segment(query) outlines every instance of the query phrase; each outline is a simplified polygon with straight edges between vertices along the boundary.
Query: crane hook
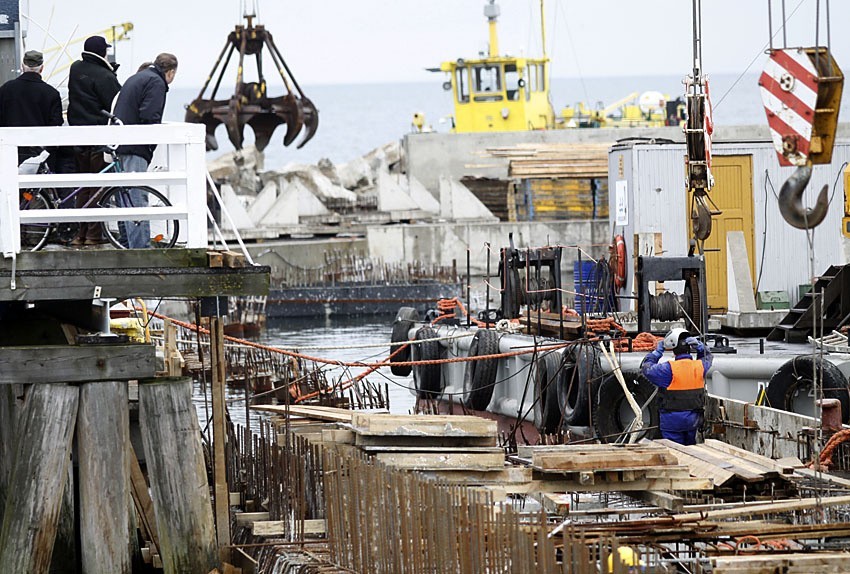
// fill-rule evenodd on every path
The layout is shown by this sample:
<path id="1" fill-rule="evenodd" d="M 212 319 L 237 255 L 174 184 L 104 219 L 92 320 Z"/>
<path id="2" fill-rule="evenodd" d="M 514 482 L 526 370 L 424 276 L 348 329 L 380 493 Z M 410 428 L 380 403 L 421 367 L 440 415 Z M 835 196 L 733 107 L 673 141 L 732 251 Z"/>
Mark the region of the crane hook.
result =
<path id="1" fill-rule="evenodd" d="M 813 228 L 820 224 L 827 215 L 829 201 L 827 195 L 828 186 L 824 185 L 819 194 L 814 208 L 804 208 L 802 200 L 803 193 L 812 176 L 812 165 L 802 165 L 796 170 L 781 187 L 778 199 L 779 210 L 785 221 L 795 228 L 802 229 Z"/>

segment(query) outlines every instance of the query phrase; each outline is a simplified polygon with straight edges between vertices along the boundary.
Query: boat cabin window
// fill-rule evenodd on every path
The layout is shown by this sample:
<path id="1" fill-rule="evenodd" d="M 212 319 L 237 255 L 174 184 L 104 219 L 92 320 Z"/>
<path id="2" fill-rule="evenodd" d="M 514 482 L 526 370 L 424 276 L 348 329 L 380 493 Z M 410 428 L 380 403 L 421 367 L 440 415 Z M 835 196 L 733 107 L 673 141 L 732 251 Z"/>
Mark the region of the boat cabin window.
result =
<path id="1" fill-rule="evenodd" d="M 468 77 L 468 69 L 465 67 L 458 67 L 456 70 L 456 76 L 457 98 L 458 102 L 463 103 L 469 102 Z"/>
<path id="2" fill-rule="evenodd" d="M 492 65 L 479 65 L 473 67 L 473 86 L 476 93 L 475 101 L 499 101 L 503 99 L 501 92 L 501 70 L 500 66 Z"/>
<path id="3" fill-rule="evenodd" d="M 506 96 L 509 101 L 519 101 L 519 75 L 516 64 L 505 64 L 505 76 Z"/>
<path id="4" fill-rule="evenodd" d="M 537 85 L 539 91 L 543 92 L 546 90 L 545 67 L 545 65 L 537 65 L 538 76 L 538 80 Z"/>
<path id="5" fill-rule="evenodd" d="M 527 84 L 527 93 L 537 91 L 537 66 L 530 63 L 527 67 L 527 76 L 526 80 Z"/>

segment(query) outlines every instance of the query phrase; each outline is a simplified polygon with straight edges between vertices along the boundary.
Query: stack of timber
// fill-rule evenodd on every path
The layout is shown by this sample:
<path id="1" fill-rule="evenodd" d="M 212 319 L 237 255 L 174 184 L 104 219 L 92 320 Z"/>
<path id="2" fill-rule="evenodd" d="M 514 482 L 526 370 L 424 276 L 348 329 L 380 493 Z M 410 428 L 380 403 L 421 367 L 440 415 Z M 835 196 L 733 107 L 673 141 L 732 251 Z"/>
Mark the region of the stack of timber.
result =
<path id="1" fill-rule="evenodd" d="M 783 554 L 771 553 L 759 555 L 711 557 L 710 561 L 714 574 L 750 574 L 775 573 L 780 572 L 784 574 L 810 574 L 816 572 L 820 574 L 835 573 L 844 573 L 848 571 L 848 563 L 850 556 L 847 552 L 825 552 L 810 554 Z"/>
<path id="2" fill-rule="evenodd" d="M 405 470 L 428 471 L 492 472 L 504 470 L 504 451 L 497 446 L 497 425 L 495 421 L 473 416 L 453 415 L 396 415 L 355 413 L 352 418 L 353 445 L 387 466 Z"/>
<path id="3" fill-rule="evenodd" d="M 606 219 L 608 215 L 608 150 L 611 144 L 607 143 L 545 144 L 537 143 L 505 148 L 488 148 L 485 153 L 493 157 L 508 159 L 508 177 L 515 182 L 513 198 L 508 197 L 508 204 L 504 210 L 497 208 L 500 212 L 506 212 L 510 221 L 545 221 L 569 219 Z"/>
<path id="4" fill-rule="evenodd" d="M 667 448 L 678 457 L 680 463 L 687 466 L 691 475 L 704 477 L 712 480 L 715 486 L 715 494 L 730 500 L 739 496 L 757 496 L 762 493 L 772 496 L 793 494 L 794 486 L 791 479 L 795 471 L 795 464 L 788 462 L 780 462 L 713 439 L 708 439 L 702 444 L 686 446 L 664 439 L 652 441 Z"/>
<path id="5" fill-rule="evenodd" d="M 509 159 L 509 177 L 520 179 L 542 178 L 546 179 L 565 178 L 608 178 L 608 150 L 613 143 L 561 143 L 557 144 L 531 143 L 520 144 L 514 147 L 488 148 L 485 152 L 493 157 L 505 158 Z"/>
<path id="6" fill-rule="evenodd" d="M 533 472 L 533 483 L 529 484 L 530 491 L 547 492 L 676 491 L 713 489 L 713 483 L 709 478 L 691 476 L 688 467 L 680 464 L 676 456 L 664 446 L 647 443 L 632 445 L 559 445 L 518 447 L 518 460 L 530 465 Z"/>

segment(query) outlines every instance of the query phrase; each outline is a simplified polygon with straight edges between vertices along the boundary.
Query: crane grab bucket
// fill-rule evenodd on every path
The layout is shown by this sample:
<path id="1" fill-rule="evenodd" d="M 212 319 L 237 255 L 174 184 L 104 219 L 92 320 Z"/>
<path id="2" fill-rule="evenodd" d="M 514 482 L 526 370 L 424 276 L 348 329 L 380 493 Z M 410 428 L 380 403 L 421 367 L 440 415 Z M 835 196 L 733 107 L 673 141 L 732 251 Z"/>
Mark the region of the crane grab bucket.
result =
<path id="1" fill-rule="evenodd" d="M 276 128 L 286 123 L 286 132 L 283 139 L 284 145 L 289 146 L 303 130 L 303 136 L 297 147 L 301 148 L 316 134 L 319 121 L 317 108 L 301 89 L 275 44 L 271 33 L 262 25 L 253 25 L 253 16 L 246 16 L 247 24 L 237 26 L 230 34 L 199 95 L 187 108 L 185 120 L 191 123 L 203 123 L 206 128 L 206 144 L 208 150 L 219 149 L 215 134 L 217 126 L 224 124 L 229 138 L 236 149 L 242 149 L 244 138 L 244 125 L 249 125 L 254 132 L 256 148 L 261 151 L 268 145 Z M 283 81 L 287 94 L 269 98 L 262 67 L 264 47 L 270 56 Z M 228 99 L 216 99 L 216 95 L 229 62 L 235 52 L 239 56 L 236 83 L 233 95 Z M 256 82 L 245 82 L 243 76 L 243 65 L 246 56 L 255 56 L 258 77 Z M 218 70 L 218 74 L 215 85 L 209 98 L 205 98 L 204 93 Z"/>

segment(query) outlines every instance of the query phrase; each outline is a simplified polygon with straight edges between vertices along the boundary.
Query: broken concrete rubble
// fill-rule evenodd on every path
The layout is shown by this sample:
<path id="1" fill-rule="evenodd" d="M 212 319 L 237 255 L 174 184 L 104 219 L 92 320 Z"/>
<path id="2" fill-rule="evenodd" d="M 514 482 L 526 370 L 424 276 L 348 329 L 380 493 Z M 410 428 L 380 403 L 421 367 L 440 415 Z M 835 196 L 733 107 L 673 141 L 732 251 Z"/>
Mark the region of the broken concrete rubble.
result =
<path id="1" fill-rule="evenodd" d="M 403 171 L 403 152 L 399 142 L 394 142 L 371 151 L 365 155 L 338 166 L 328 159 L 322 159 L 315 165 L 291 164 L 276 170 L 263 171 L 263 154 L 252 147 L 223 155 L 209 163 L 209 170 L 214 180 L 222 187 L 225 203 L 240 232 L 254 231 L 267 237 L 276 231 L 281 235 L 290 234 L 295 226 L 307 224 L 336 226 L 345 225 L 385 224 L 394 222 L 471 220 L 492 221 L 496 219 L 474 195 L 458 181 L 451 181 L 440 192 L 440 198 L 435 198 L 418 180 L 409 178 Z"/>

